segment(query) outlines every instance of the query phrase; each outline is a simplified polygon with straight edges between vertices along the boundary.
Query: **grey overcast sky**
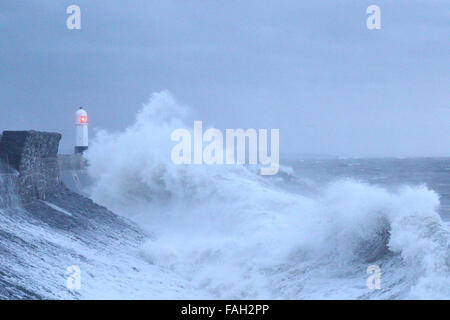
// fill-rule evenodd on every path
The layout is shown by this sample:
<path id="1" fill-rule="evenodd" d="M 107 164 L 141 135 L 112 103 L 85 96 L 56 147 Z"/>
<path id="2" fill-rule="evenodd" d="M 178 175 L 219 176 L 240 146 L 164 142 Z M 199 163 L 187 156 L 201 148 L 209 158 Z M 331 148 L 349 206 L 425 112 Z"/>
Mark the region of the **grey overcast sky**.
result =
<path id="1" fill-rule="evenodd" d="M 284 152 L 354 156 L 450 156 L 450 44 L 450 2 L 430 0 L 351 1 L 251 0 L 131 0 L 125 1 L 49 0 L 23 1 L 1 0 L 0 5 L 0 130 L 32 129 L 62 132 L 61 152 L 68 152 L 73 149 L 74 131 L 74 113 L 78 106 L 87 106 L 92 129 L 122 130 L 133 122 L 135 114 L 155 91 L 168 90 L 182 103 L 188 105 L 194 110 L 196 118 L 219 128 L 280 128 L 280 150 Z M 66 25 L 66 7 L 76 3 L 81 9 L 81 30 L 67 30 Z M 381 8 L 381 30 L 368 30 L 366 26 L 366 8 L 373 3 Z"/>

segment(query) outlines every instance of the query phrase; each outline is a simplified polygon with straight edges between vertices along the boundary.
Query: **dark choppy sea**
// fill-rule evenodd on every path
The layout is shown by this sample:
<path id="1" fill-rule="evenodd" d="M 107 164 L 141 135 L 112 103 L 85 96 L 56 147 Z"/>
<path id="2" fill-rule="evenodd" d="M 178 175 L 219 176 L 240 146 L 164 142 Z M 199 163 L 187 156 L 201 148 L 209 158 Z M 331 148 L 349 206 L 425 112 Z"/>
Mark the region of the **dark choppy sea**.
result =
<path id="1" fill-rule="evenodd" d="M 294 168 L 296 176 L 301 177 L 307 181 L 326 184 L 332 181 L 349 178 L 388 188 L 396 188 L 403 185 L 425 185 L 430 189 L 435 191 L 440 196 L 440 205 L 439 212 L 444 220 L 450 221 L 450 158 L 407 158 L 403 159 L 393 158 L 378 158 L 374 159 L 308 159 L 293 162 L 292 167 Z"/>

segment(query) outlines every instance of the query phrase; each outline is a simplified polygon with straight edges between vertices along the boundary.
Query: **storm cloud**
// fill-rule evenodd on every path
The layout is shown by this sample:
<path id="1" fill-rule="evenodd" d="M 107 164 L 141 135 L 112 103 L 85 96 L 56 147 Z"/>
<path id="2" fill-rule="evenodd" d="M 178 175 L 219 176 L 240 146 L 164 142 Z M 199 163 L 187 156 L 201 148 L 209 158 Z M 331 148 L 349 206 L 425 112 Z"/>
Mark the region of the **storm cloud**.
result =
<path id="1" fill-rule="evenodd" d="M 231 1 L 216 0 L 162 1 L 19 1 L 3 0 L 0 5 L 0 129 L 32 129 L 61 132 L 63 136 L 61 152 L 69 152 L 73 149 L 74 131 L 74 112 L 80 105 L 89 110 L 91 129 L 122 130 L 133 122 L 136 113 L 154 91 L 169 90 L 181 104 L 189 105 L 194 113 L 192 117 L 219 128 L 280 128 L 280 149 L 285 153 L 351 156 L 450 156 L 449 6 L 447 1 L 304 1 L 294 0 L 272 1 L 265 0 Z M 66 8 L 73 3 L 81 7 L 81 30 L 69 30 L 66 26 Z M 382 29 L 369 31 L 366 26 L 366 8 L 374 3 L 380 7 Z"/>

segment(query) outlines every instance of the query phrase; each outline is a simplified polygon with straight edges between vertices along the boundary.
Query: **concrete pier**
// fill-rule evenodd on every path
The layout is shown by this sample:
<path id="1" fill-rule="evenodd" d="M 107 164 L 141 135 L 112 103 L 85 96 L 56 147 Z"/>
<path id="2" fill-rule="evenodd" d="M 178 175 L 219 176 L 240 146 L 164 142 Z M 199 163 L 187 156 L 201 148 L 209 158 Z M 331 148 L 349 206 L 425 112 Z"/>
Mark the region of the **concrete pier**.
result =
<path id="1" fill-rule="evenodd" d="M 58 160 L 60 172 L 59 175 L 61 181 L 71 190 L 82 195 L 89 196 L 89 188 L 92 183 L 87 171 L 88 165 L 88 161 L 80 154 L 62 154 L 58 156 Z"/>

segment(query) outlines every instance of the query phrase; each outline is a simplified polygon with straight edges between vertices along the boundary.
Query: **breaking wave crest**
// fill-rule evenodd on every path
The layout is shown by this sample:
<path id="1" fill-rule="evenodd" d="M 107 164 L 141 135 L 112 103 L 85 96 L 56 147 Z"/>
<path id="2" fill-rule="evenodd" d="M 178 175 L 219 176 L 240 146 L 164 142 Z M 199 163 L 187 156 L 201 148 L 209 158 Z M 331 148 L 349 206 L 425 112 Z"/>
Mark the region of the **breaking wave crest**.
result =
<path id="1" fill-rule="evenodd" d="M 132 218 L 153 236 L 142 248 L 142 255 L 148 262 L 170 270 L 189 280 L 193 288 L 206 293 L 212 298 L 285 298 L 290 299 L 313 298 L 450 298 L 450 232 L 437 213 L 440 197 L 425 186 L 404 186 L 389 191 L 383 188 L 351 180 L 336 181 L 313 195 L 304 195 L 287 191 L 272 179 L 259 176 L 255 170 L 238 165 L 206 166 L 178 166 L 171 163 L 170 154 L 173 144 L 170 140 L 171 131 L 180 127 L 188 127 L 185 121 L 190 109 L 181 105 L 167 92 L 154 93 L 149 101 L 138 114 L 134 124 L 121 133 L 99 132 L 87 155 L 90 162 L 89 172 L 95 182 L 91 191 L 93 199 L 117 212 Z M 381 290 L 369 290 L 366 285 L 368 265 L 377 265 L 382 269 Z M 296 173 L 287 168 L 289 175 Z"/>

